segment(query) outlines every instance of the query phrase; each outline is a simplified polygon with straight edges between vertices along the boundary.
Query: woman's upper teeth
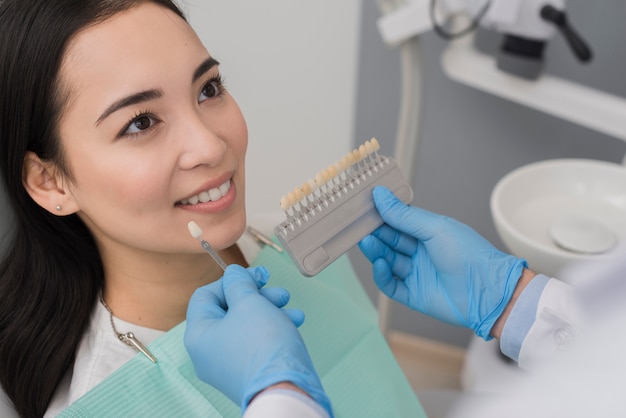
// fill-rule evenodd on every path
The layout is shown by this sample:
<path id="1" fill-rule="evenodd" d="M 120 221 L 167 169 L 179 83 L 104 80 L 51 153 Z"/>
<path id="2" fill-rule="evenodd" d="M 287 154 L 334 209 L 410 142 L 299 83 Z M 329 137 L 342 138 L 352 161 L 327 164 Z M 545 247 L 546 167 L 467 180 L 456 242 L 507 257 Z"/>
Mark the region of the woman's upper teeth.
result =
<path id="1" fill-rule="evenodd" d="M 200 202 L 205 203 L 203 202 L 215 201 L 220 199 L 229 191 L 230 187 L 230 179 L 229 179 L 217 188 L 213 188 L 202 192 L 197 195 L 190 197 L 191 198 L 181 200 L 180 203 L 184 205 L 187 204 L 196 204 Z"/>

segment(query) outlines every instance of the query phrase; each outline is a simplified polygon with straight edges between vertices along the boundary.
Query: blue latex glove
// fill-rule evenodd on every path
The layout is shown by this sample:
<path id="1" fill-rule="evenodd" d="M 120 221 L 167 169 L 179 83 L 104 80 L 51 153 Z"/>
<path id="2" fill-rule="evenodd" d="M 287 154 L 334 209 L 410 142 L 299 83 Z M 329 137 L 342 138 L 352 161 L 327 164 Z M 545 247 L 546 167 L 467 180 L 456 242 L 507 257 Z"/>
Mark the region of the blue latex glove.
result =
<path id="1" fill-rule="evenodd" d="M 527 266 L 526 261 L 501 252 L 471 228 L 451 218 L 433 213 L 405 204 L 394 196 L 390 190 L 379 186 L 372 191 L 376 207 L 385 223 L 359 243 L 360 250 L 373 264 L 373 277 L 379 289 L 389 297 L 411 308 L 450 324 L 463 326 L 471 329 L 479 336 L 486 340 L 491 340 L 490 332 L 494 324 L 508 304 L 523 270 Z"/>
<path id="2" fill-rule="evenodd" d="M 302 323 L 304 317 L 301 311 L 280 309 L 289 300 L 284 298 L 285 290 L 257 289 L 266 283 L 269 275 L 266 269 L 261 267 L 246 269 L 237 265 L 230 265 L 220 280 L 196 290 L 189 303 L 184 341 L 199 378 L 218 389 L 241 407 L 243 413 L 254 396 L 267 387 L 282 382 L 291 382 L 306 392 L 333 417 L 330 402 L 323 389 L 303 341 L 296 327 Z"/>

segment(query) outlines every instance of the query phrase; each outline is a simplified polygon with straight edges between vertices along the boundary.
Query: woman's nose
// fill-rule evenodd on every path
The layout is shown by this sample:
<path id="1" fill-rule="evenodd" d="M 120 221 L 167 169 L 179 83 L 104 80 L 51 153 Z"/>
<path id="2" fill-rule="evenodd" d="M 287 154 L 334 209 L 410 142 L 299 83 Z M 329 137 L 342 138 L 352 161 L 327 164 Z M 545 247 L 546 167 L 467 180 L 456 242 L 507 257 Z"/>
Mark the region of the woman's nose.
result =
<path id="1" fill-rule="evenodd" d="M 181 146 L 180 161 L 179 163 L 182 169 L 191 169 L 200 165 L 217 166 L 223 159 L 227 149 L 227 144 L 225 139 L 221 135 L 215 124 L 202 115 L 194 112 L 194 115 L 186 117 L 183 124 L 184 128 L 179 130 L 179 136 L 178 141 Z"/>

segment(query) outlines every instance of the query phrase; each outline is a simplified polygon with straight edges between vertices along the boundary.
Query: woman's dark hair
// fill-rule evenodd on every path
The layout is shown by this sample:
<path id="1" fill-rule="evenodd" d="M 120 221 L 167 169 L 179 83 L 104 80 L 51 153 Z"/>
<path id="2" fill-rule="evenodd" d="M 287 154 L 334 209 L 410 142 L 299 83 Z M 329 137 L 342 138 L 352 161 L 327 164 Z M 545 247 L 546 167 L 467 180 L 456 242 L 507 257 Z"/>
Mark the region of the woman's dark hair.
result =
<path id="1" fill-rule="evenodd" d="M 70 172 L 64 163 L 58 125 L 67 95 L 59 80 L 59 70 L 69 43 L 80 30 L 103 21 L 118 13 L 146 2 L 158 3 L 185 19 L 179 8 L 169 0 L 0 0 L 0 168 L 7 196 L 14 212 L 11 240 L 0 266 L 0 383 L 22 417 L 41 417 L 45 413 L 59 383 L 72 366 L 78 344 L 86 329 L 104 279 L 102 262 L 93 236 L 77 215 L 55 216 L 34 202 L 24 188 L 22 179 L 25 152 L 32 151 L 45 161 L 53 162 L 71 179 Z"/>

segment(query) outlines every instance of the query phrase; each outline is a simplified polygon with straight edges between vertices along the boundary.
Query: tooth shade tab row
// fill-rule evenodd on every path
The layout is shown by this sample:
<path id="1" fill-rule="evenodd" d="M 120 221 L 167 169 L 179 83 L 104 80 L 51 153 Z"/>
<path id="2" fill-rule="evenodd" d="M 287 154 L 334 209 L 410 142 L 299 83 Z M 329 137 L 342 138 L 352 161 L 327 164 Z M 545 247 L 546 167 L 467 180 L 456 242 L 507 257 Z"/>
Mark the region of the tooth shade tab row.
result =
<path id="1" fill-rule="evenodd" d="M 338 161 L 321 171 L 311 179 L 287 194 L 281 200 L 281 207 L 285 212 L 287 219 L 273 229 L 277 238 L 302 275 L 310 277 L 314 276 L 357 244 L 361 239 L 381 225 L 382 221 L 373 201 L 372 190 L 378 185 L 388 187 L 403 203 L 411 203 L 413 196 L 411 186 L 394 160 L 378 154 L 379 144 L 373 138 L 347 154 Z"/>
<path id="2" fill-rule="evenodd" d="M 230 179 L 229 179 L 217 188 L 213 188 L 202 192 L 197 195 L 191 197 L 180 201 L 180 205 L 193 205 L 199 203 L 205 203 L 211 201 L 216 201 L 222 198 L 227 194 L 230 189 L 231 185 Z"/>
<path id="3" fill-rule="evenodd" d="M 314 178 L 309 180 L 286 195 L 282 196 L 280 200 L 280 205 L 288 220 L 296 222 L 300 219 L 316 215 L 314 211 L 320 209 L 349 191 L 360 182 L 387 164 L 389 159 L 378 154 L 380 146 L 376 138 L 372 138 L 344 156 L 333 164 L 317 173 Z"/>

